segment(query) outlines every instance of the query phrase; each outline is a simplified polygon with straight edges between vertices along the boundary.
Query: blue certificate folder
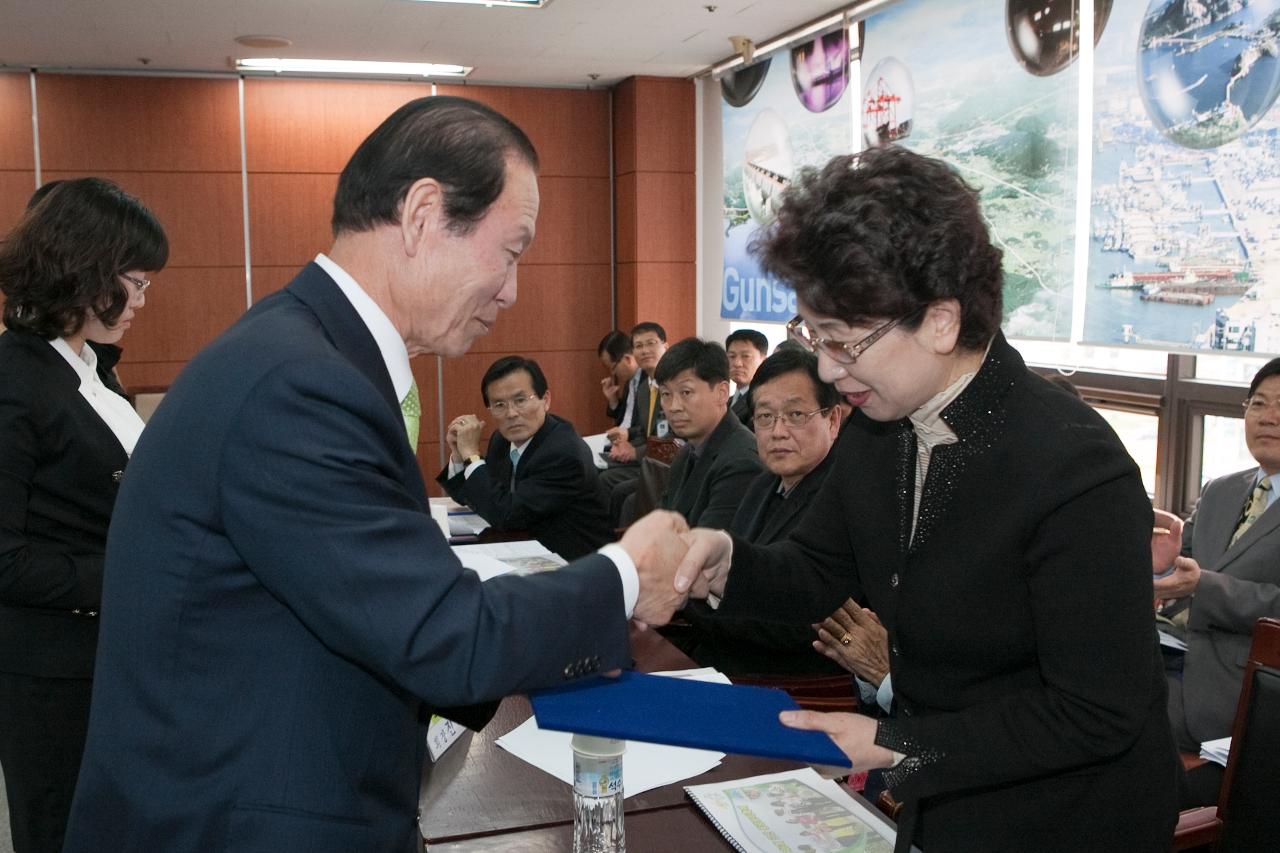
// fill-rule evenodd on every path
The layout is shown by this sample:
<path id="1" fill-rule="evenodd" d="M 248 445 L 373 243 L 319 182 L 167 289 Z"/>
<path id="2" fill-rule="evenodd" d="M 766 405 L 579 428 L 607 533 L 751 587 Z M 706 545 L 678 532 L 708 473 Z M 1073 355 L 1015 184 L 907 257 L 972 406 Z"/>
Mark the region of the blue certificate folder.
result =
<path id="1" fill-rule="evenodd" d="M 534 692 L 530 697 L 539 728 L 545 729 L 774 758 L 841 767 L 852 766 L 846 756 L 825 733 L 787 728 L 777 720 L 780 711 L 798 709 L 793 699 L 781 689 L 723 684 L 625 671 L 615 679 L 599 676 L 566 686 Z"/>

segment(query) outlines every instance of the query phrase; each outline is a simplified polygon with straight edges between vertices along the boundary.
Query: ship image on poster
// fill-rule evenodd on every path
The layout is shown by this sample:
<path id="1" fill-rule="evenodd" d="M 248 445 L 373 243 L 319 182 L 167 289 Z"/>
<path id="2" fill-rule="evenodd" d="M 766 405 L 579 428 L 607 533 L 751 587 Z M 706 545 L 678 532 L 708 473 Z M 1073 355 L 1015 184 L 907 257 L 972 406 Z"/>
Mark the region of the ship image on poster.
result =
<path id="1" fill-rule="evenodd" d="M 1280 0 L 1155 0 L 1118 6 L 1095 56 L 1094 145 L 1085 341 L 1165 349 L 1280 352 L 1280 121 L 1273 106 L 1280 89 Z"/>
<path id="2" fill-rule="evenodd" d="M 774 219 L 786 187 L 800 168 L 820 167 L 837 154 L 849 153 L 853 126 L 850 111 L 848 41 L 842 28 L 738 70 L 720 81 L 722 96 L 724 215 L 725 230 L 721 317 L 732 319 L 786 323 L 796 312 L 795 294 L 788 286 L 765 275 L 748 249 L 753 238 Z"/>
<path id="3" fill-rule="evenodd" d="M 1025 0 L 905 0 L 867 18 L 862 56 L 861 128 L 864 145 L 898 144 L 947 162 L 977 191 L 993 242 L 1002 250 L 1004 262 L 1004 329 L 1010 336 L 1068 340 L 1071 334 L 1074 261 L 1078 80 L 1073 15 L 1077 13 L 1075 0 L 1036 0 L 1033 10 Z"/>

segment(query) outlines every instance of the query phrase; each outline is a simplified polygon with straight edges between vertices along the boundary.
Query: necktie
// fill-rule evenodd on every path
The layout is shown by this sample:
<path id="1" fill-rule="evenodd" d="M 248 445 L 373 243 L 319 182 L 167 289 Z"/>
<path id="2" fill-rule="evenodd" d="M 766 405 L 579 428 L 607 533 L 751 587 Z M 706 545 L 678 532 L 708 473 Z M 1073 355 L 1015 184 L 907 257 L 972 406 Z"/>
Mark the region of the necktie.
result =
<path id="1" fill-rule="evenodd" d="M 515 447 L 511 447 L 509 451 L 509 456 L 511 463 L 511 490 L 515 492 L 516 484 L 516 470 L 520 457 L 520 453 Z"/>
<path id="2" fill-rule="evenodd" d="M 1267 506 L 1267 493 L 1271 488 L 1270 477 L 1263 477 L 1254 488 L 1242 519 L 1231 539 L 1229 545 L 1234 545 L 1264 512 Z"/>
<path id="3" fill-rule="evenodd" d="M 652 434 L 653 425 L 653 421 L 657 398 L 657 384 L 650 380 L 649 385 L 649 402 L 648 415 L 645 436 L 648 437 Z"/>
<path id="4" fill-rule="evenodd" d="M 400 403 L 401 412 L 404 419 L 409 445 L 416 452 L 420 426 L 421 408 L 418 388 L 414 380 L 407 393 Z"/>

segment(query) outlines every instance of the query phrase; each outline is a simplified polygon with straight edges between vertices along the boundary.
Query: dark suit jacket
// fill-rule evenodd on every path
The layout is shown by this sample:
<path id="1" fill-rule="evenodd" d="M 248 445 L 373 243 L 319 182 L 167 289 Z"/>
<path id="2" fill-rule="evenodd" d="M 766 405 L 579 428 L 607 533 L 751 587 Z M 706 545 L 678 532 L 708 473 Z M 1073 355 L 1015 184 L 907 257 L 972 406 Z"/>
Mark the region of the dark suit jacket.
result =
<path id="1" fill-rule="evenodd" d="M 660 507 L 681 513 L 690 525 L 726 529 L 732 520 L 747 486 L 764 468 L 757 451 L 755 437 L 731 413 L 727 412 L 695 455 L 693 445 L 685 444 L 673 460 L 666 490 Z"/>
<path id="2" fill-rule="evenodd" d="M 108 527 L 127 455 L 113 432 L 79 392 L 79 378 L 74 369 L 40 336 L 15 328 L 0 335 L 0 671 L 56 678 L 88 678 L 92 675 L 98 626 L 96 618 L 71 612 L 97 611 L 100 606 L 104 552 Z"/>
<path id="3" fill-rule="evenodd" d="M 1203 571 L 1190 605 L 1181 691 L 1181 704 L 1187 730 L 1198 742 L 1230 735 L 1255 621 L 1262 617 L 1280 617 L 1280 503 L 1271 505 L 1231 547 L 1227 547 L 1252 492 L 1257 468 L 1214 479 L 1205 486 L 1196 508 L 1183 530 L 1183 553 L 1194 558 Z"/>
<path id="4" fill-rule="evenodd" d="M 1165 681 L 1151 616 L 1150 507 L 1136 467 L 1107 423 L 1085 404 L 1030 373 L 1016 351 L 999 334 L 976 377 L 942 413 L 960 442 L 934 449 L 912 539 L 916 439 L 908 421 L 874 423 L 857 411 L 835 445 L 832 471 L 789 541 L 761 548 L 735 538 L 733 562 L 721 608 L 725 613 L 774 614 L 813 623 L 850 596 L 876 611 L 888 633 L 896 713 L 878 724 L 877 743 L 910 756 L 885 778 L 904 808 L 898 849 L 913 841 L 926 851 L 1167 851 L 1176 817 L 1176 758 L 1165 706 Z"/>
<path id="5" fill-rule="evenodd" d="M 751 409 L 749 403 L 749 388 L 747 393 L 743 394 L 733 401 L 730 410 L 748 429 L 753 431 L 753 424 L 751 420 Z"/>
<path id="6" fill-rule="evenodd" d="M 461 566 L 428 514 L 427 496 L 384 362 L 374 340 L 333 280 L 311 263 L 285 289 L 262 300 L 190 363 L 170 389 L 134 452 L 108 542 L 99 653 L 88 740 L 64 850 L 249 851 L 415 851 L 421 848 L 415 821 L 424 747 L 424 712 L 489 700 L 630 662 L 620 580 L 606 557 L 590 557 L 556 572 L 481 581 Z M 441 711 L 462 722 L 478 723 L 479 710 Z"/>
<path id="7" fill-rule="evenodd" d="M 549 413 L 543 425 L 531 438 L 517 465 L 513 490 L 509 442 L 495 431 L 490 440 L 485 462 L 468 479 L 463 472 L 450 479 L 447 467 L 436 479 L 457 502 L 467 504 L 498 531 L 527 530 L 548 549 L 571 561 L 617 539 L 608 519 L 598 476 L 590 451 L 569 422 Z"/>
<path id="8" fill-rule="evenodd" d="M 782 623 L 768 614 L 761 617 L 736 617 L 713 610 L 703 602 L 691 602 L 681 613 L 689 623 L 691 636 L 679 643 L 700 665 L 713 666 L 730 675 L 750 674 L 767 675 L 839 674 L 845 670 L 814 650 L 811 644 L 817 636 L 810 623 Z M 777 494 L 780 477 L 767 471 L 757 476 L 747 488 L 729 529 L 731 533 L 757 545 L 767 545 L 785 540 L 809 508 L 830 470 L 833 455 L 829 454 L 818 466 L 795 485 L 785 499 Z"/>

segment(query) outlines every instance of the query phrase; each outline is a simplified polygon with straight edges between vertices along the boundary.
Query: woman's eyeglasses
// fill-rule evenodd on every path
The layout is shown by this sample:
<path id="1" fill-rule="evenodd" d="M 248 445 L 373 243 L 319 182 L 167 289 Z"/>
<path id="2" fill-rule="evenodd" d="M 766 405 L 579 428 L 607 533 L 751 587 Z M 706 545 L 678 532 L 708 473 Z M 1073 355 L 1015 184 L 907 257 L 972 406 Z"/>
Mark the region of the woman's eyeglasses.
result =
<path id="1" fill-rule="evenodd" d="M 139 293 L 143 293 L 150 286 L 151 282 L 149 279 L 141 279 L 125 273 L 120 273 L 120 277 L 123 278 L 133 284 Z"/>
<path id="2" fill-rule="evenodd" d="M 855 342 L 848 342 L 819 337 L 810 329 L 801 316 L 797 315 L 786 324 L 787 333 L 812 353 L 817 354 L 821 351 L 837 363 L 852 365 L 870 347 L 895 327 L 920 313 L 921 308 L 909 314 L 889 321 L 878 327 L 865 337 Z"/>

